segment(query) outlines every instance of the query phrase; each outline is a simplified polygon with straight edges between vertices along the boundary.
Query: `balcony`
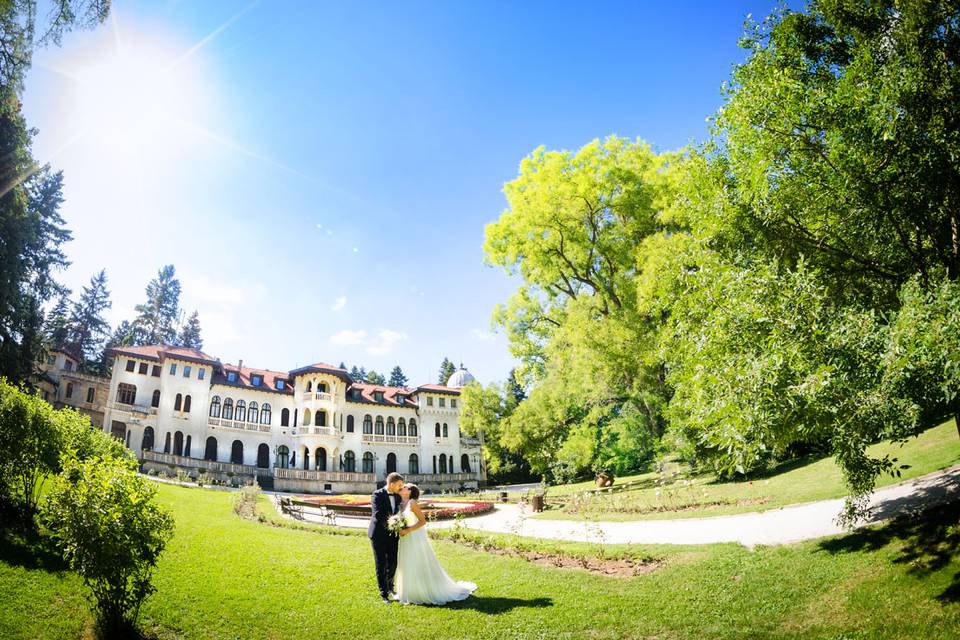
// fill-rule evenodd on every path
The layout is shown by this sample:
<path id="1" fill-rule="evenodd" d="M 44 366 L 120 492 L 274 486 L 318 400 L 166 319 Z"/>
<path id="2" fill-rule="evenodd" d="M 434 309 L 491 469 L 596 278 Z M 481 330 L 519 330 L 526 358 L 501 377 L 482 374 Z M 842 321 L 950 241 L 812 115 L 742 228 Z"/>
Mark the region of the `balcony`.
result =
<path id="1" fill-rule="evenodd" d="M 303 396 L 303 400 L 306 401 L 316 400 L 321 401 L 328 401 L 328 402 L 333 400 L 332 394 L 324 392 L 304 392 Z"/>
<path id="2" fill-rule="evenodd" d="M 274 477 L 278 479 L 291 479 L 330 482 L 372 483 L 376 483 L 376 474 L 349 472 L 315 471 L 274 467 L 273 472 Z"/>
<path id="3" fill-rule="evenodd" d="M 139 417 L 156 416 L 159 410 L 155 407 L 135 404 L 128 404 L 116 402 L 107 403 L 107 407 L 115 411 L 124 412 L 130 414 L 134 417 Z"/>
<path id="4" fill-rule="evenodd" d="M 242 431 L 271 432 L 271 425 L 267 424 L 261 424 L 238 421 L 216 417 L 208 416 L 208 425 L 218 427 Z"/>
<path id="5" fill-rule="evenodd" d="M 338 430 L 333 427 L 319 426 L 303 426 L 298 428 L 298 435 L 302 436 L 309 435 L 334 436 L 338 436 L 339 434 Z"/>
<path id="6" fill-rule="evenodd" d="M 373 444 L 383 443 L 386 444 L 398 444 L 415 445 L 419 443 L 419 436 L 376 435 L 372 434 L 362 434 L 362 443 Z"/>
<path id="7" fill-rule="evenodd" d="M 408 474 L 404 475 L 404 480 L 411 483 L 446 482 L 457 482 L 474 481 L 480 479 L 480 474 L 471 472 L 464 473 L 429 474 Z"/>
<path id="8" fill-rule="evenodd" d="M 208 471 L 221 472 L 248 475 L 255 475 L 258 469 L 254 466 L 239 464 L 198 459 L 190 457 L 180 456 L 152 451 L 147 450 L 142 452 L 142 461 L 149 461 L 174 465 L 181 467 L 196 468 L 202 468 Z"/>

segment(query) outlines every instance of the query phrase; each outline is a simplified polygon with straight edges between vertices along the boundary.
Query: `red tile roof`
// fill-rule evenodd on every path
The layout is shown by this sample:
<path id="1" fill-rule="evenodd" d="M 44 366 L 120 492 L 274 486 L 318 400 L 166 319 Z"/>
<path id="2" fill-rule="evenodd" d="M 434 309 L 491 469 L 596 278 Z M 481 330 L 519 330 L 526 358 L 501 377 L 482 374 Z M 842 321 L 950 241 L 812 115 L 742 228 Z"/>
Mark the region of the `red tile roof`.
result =
<path id="1" fill-rule="evenodd" d="M 453 395 L 460 395 L 462 389 L 455 387 L 448 387 L 443 385 L 433 384 L 427 384 L 416 387 L 415 391 L 426 391 L 436 393 L 441 393 Z"/>
<path id="2" fill-rule="evenodd" d="M 251 389 L 293 395 L 293 387 L 289 380 L 287 372 L 282 372 L 238 366 L 226 363 L 222 368 L 224 372 L 215 374 L 212 383 L 227 386 L 242 387 Z M 252 385 L 252 377 L 255 373 L 264 377 L 260 386 Z M 227 372 L 238 372 L 237 380 L 232 382 L 227 379 Z M 276 383 L 277 379 L 285 381 L 284 389 L 276 389 Z"/>
<path id="3" fill-rule="evenodd" d="M 347 401 L 355 402 L 379 404 L 393 406 L 415 407 L 416 403 L 409 398 L 414 394 L 414 390 L 402 387 L 394 387 L 364 383 L 355 382 L 350 385 L 349 389 L 360 391 L 360 398 L 353 398 L 348 391 Z M 379 391 L 383 393 L 383 401 L 377 401 L 374 394 Z M 397 397 L 398 393 L 405 396 L 403 403 L 398 402 Z"/>
<path id="4" fill-rule="evenodd" d="M 195 348 L 159 344 L 155 345 L 131 346 L 118 346 L 108 350 L 115 355 L 125 355 L 143 359 L 159 361 L 164 358 L 174 358 L 189 361 L 219 366 L 219 360 Z"/>
<path id="5" fill-rule="evenodd" d="M 293 370 L 289 372 L 289 376 L 292 378 L 302 374 L 313 372 L 325 373 L 334 375 L 342 379 L 349 384 L 353 381 L 347 370 L 343 368 L 325 363 L 320 362 Z"/>

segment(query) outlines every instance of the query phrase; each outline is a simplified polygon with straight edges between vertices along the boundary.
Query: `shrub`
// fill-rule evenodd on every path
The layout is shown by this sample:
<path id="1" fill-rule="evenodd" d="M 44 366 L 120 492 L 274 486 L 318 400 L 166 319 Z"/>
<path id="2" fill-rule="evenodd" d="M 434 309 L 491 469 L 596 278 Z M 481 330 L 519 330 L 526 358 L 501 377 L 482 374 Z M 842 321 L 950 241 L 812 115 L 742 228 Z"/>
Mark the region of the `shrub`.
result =
<path id="1" fill-rule="evenodd" d="M 114 458 L 131 470 L 137 470 L 139 466 L 138 460 L 133 452 L 124 445 L 123 441 L 91 425 L 90 420 L 87 416 L 71 408 L 66 408 L 52 412 L 54 421 L 61 434 L 62 448 L 62 453 L 76 458 L 82 461 L 93 457 Z"/>
<path id="2" fill-rule="evenodd" d="M 173 530 L 173 518 L 153 502 L 155 489 L 150 482 L 139 476 L 120 458 L 98 457 L 85 460 L 65 459 L 63 472 L 56 478 L 42 512 L 43 520 L 57 541 L 66 560 L 90 589 L 98 629 L 105 638 L 132 634 L 141 603 L 154 591 L 151 580 L 152 571 Z"/>

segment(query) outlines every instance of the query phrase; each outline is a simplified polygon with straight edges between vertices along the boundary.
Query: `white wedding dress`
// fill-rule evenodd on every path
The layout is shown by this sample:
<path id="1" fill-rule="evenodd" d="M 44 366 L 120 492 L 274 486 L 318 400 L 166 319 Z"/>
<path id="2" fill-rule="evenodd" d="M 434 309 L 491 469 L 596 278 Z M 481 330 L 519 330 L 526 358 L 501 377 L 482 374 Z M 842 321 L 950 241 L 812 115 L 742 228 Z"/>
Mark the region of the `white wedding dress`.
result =
<path id="1" fill-rule="evenodd" d="M 436 557 L 427 535 L 426 528 L 422 527 L 400 538 L 398 550 L 398 563 L 395 578 L 395 584 L 397 599 L 404 604 L 426 604 L 441 605 L 449 602 L 463 600 L 470 596 L 478 587 L 474 583 L 452 580 L 443 569 Z M 403 512 L 408 527 L 417 523 L 417 515 L 407 505 Z"/>

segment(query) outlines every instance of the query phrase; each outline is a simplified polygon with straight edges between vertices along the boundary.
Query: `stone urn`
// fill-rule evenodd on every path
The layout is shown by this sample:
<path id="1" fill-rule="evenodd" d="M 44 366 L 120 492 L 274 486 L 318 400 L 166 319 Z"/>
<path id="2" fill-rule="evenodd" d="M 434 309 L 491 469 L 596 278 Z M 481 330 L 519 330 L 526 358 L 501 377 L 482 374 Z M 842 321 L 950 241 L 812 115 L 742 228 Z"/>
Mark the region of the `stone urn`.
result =
<path id="1" fill-rule="evenodd" d="M 614 475 L 609 472 L 603 471 L 597 473 L 595 478 L 596 486 L 600 488 L 609 487 L 613 485 L 614 481 Z"/>

